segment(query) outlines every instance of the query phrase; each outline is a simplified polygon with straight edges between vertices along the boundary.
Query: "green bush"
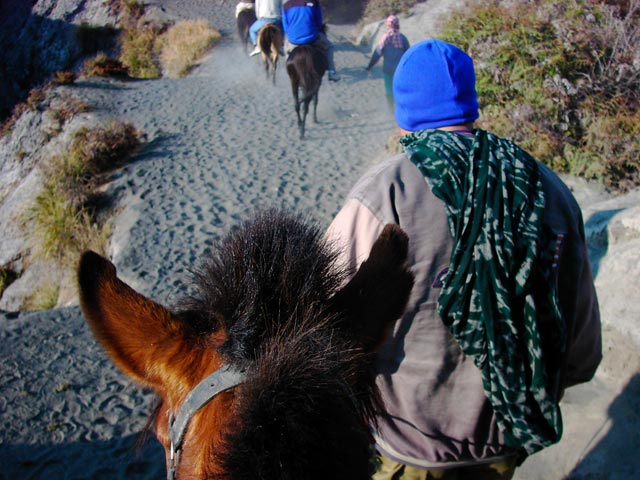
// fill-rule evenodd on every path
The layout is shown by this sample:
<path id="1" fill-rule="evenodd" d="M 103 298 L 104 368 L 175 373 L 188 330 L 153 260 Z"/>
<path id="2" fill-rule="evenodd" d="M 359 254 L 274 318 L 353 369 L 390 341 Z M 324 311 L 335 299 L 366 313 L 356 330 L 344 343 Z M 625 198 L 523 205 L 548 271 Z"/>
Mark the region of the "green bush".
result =
<path id="1" fill-rule="evenodd" d="M 83 128 L 76 133 L 73 141 L 68 150 L 60 155 L 53 157 L 45 171 L 44 185 L 30 213 L 41 254 L 48 258 L 62 259 L 76 254 L 89 247 L 102 252 L 109 232 L 107 226 L 97 223 L 96 212 L 89 206 L 94 189 L 100 182 L 100 175 L 119 167 L 139 143 L 139 134 L 132 125 L 113 121 L 106 125 L 91 129 Z"/>
<path id="2" fill-rule="evenodd" d="M 476 65 L 478 92 L 482 110 L 480 126 L 515 140 L 538 158 L 556 169 L 598 180 L 610 188 L 623 191 L 639 183 L 640 159 L 640 63 L 636 57 L 640 24 L 639 2 L 632 2 L 627 10 L 595 0 L 584 0 L 521 2 L 493 0 L 489 1 L 469 1 L 453 13 L 440 37 L 457 45 L 471 54 Z"/>
<path id="3" fill-rule="evenodd" d="M 119 60 L 128 70 L 131 77 L 149 79 L 161 77 L 161 71 L 159 65 L 160 43 L 159 38 L 167 26 L 145 21 L 145 5 L 135 0 L 126 0 L 120 2 L 122 14 L 122 32 L 120 38 L 120 53 Z"/>
<path id="4" fill-rule="evenodd" d="M 119 60 L 128 69 L 129 73 L 132 77 L 147 79 L 159 78 L 161 75 L 158 58 L 160 50 L 158 43 L 158 39 L 161 32 L 161 28 L 154 25 L 149 25 L 141 23 L 127 27 L 122 33 L 121 38 L 121 48 Z"/>

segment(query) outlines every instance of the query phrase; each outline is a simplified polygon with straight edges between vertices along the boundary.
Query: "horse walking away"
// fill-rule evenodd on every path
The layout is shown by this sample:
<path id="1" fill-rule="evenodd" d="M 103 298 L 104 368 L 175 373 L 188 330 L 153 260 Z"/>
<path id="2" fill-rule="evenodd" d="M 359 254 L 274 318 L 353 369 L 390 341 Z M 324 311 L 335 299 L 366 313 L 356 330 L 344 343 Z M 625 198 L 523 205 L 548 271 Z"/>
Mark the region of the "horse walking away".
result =
<path id="1" fill-rule="evenodd" d="M 261 55 L 265 68 L 267 78 L 272 77 L 273 84 L 275 85 L 276 81 L 276 73 L 278 60 L 283 47 L 283 36 L 279 27 L 273 23 L 267 23 L 258 31 L 257 44 L 261 51 Z"/>
<path id="2" fill-rule="evenodd" d="M 114 265 L 94 252 L 84 252 L 77 269 L 81 304 L 90 327 L 114 362 L 130 377 L 156 391 L 160 396 L 153 422 L 155 432 L 167 455 L 167 470 L 169 479 L 307 479 L 368 479 L 371 473 L 369 425 L 382 404 L 370 369 L 373 355 L 405 308 L 414 280 L 406 265 L 408 239 L 398 225 L 386 225 L 368 257 L 347 283 L 347 271 L 337 263 L 337 254 L 318 228 L 302 217 L 272 210 L 257 215 L 224 237 L 196 272 L 193 292 L 172 311 L 134 291 L 117 277 Z"/>
<path id="3" fill-rule="evenodd" d="M 317 113 L 317 107 L 319 90 L 321 85 L 322 78 L 328 67 L 327 59 L 323 53 L 318 49 L 310 45 L 296 46 L 288 56 L 286 63 L 287 72 L 290 79 L 299 130 L 300 139 L 304 139 L 306 118 L 309 110 L 309 105 L 313 100 L 313 121 L 318 124 Z"/>
<path id="4" fill-rule="evenodd" d="M 238 4 L 239 8 L 236 13 L 237 32 L 245 53 L 247 53 L 250 40 L 249 30 L 252 24 L 256 21 L 256 17 L 253 2 L 242 2 Z"/>

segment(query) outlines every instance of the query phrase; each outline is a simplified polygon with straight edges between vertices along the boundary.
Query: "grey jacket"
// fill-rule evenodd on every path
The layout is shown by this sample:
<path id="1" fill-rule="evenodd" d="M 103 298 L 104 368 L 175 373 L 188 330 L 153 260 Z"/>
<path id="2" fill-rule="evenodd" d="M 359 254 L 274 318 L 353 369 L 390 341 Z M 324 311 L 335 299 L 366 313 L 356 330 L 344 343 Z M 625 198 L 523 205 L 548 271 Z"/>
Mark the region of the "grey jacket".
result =
<path id="1" fill-rule="evenodd" d="M 354 270 L 367 257 L 374 241 L 387 223 L 397 223 L 409 236 L 409 262 L 416 279 L 406 313 L 397 323 L 391 336 L 383 347 L 377 358 L 377 379 L 388 414 L 380 416 L 375 434 L 378 449 L 385 455 L 401 463 L 421 468 L 449 468 L 478 462 L 497 461 L 514 453 L 506 447 L 489 402 L 484 395 L 481 376 L 471 357 L 465 356 L 437 313 L 437 302 L 441 287 L 440 280 L 448 265 L 453 244 L 443 203 L 434 196 L 420 171 L 402 154 L 371 168 L 352 189 L 344 206 L 330 226 L 327 235 L 342 252 L 344 262 Z M 564 240 L 559 248 L 558 289 L 562 313 L 570 329 L 567 354 L 559 366 L 562 380 L 556 392 L 559 399 L 564 388 L 591 379 L 601 359 L 600 317 L 585 241 L 581 210 L 566 185 L 548 168 L 541 164 L 546 202 L 544 221 Z"/>

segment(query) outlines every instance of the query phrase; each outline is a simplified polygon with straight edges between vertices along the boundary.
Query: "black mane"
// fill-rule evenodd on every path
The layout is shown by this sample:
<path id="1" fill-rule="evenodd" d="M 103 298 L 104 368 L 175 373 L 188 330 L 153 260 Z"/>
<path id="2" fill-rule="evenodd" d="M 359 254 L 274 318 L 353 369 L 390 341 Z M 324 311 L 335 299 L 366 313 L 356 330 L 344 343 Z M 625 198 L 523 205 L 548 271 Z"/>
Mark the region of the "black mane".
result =
<path id="1" fill-rule="evenodd" d="M 379 398 L 368 367 L 370 360 L 355 340 L 338 327 L 345 320 L 342 312 L 332 307 L 330 300 L 345 280 L 345 274 L 336 267 L 336 254 L 327 245 L 319 228 L 300 216 L 290 216 L 279 211 L 268 211 L 243 224 L 222 240 L 197 275 L 198 292 L 186 302 L 184 316 L 196 333 L 206 339 L 206 333 L 222 328 L 227 332 L 227 339 L 219 350 L 228 362 L 248 369 L 248 380 L 236 390 L 235 416 L 239 422 L 227 435 L 227 446 L 215 461 L 224 465 L 231 479 L 369 479 L 370 440 L 367 425 L 379 407 Z"/>

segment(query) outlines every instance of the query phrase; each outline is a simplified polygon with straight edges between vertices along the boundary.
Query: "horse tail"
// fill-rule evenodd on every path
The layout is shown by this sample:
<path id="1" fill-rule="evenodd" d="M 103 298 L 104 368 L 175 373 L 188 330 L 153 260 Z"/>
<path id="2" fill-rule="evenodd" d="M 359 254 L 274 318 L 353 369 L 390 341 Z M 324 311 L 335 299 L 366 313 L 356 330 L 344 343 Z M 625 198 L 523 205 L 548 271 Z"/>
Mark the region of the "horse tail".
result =
<path id="1" fill-rule="evenodd" d="M 262 52 L 271 58 L 276 58 L 282 45 L 282 35 L 279 28 L 274 23 L 269 23 L 260 29 L 258 36 L 258 44 Z"/>
<path id="2" fill-rule="evenodd" d="M 272 37 L 271 46 L 271 53 L 274 63 L 277 62 L 281 50 L 283 46 L 283 37 L 281 32 L 277 25 L 273 25 Z"/>
<path id="3" fill-rule="evenodd" d="M 318 87 L 320 82 L 320 78 L 316 69 L 313 47 L 307 46 L 299 47 L 299 53 L 296 57 L 294 62 L 300 81 L 304 93 L 304 97 L 312 96 L 315 91 Z"/>

